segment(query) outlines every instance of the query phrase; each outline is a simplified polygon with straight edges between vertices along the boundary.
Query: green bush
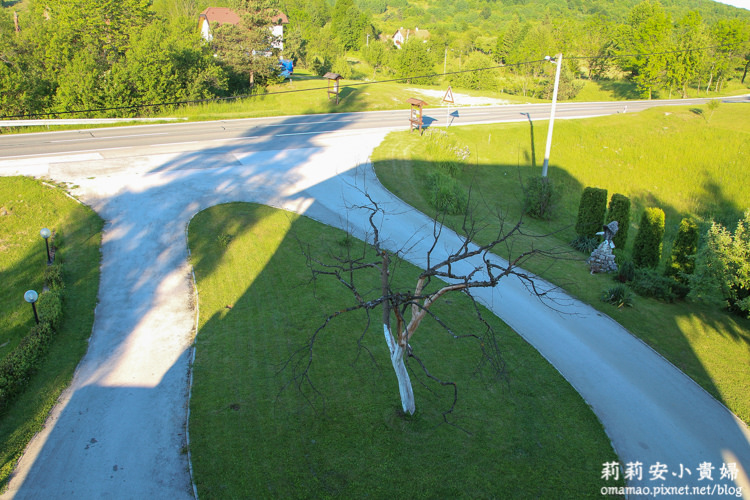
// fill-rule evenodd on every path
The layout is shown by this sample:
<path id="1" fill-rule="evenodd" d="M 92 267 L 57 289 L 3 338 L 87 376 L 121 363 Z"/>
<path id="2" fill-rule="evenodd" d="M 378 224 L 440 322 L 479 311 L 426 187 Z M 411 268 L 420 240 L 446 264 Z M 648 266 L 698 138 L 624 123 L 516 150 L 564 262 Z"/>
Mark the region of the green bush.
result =
<path id="1" fill-rule="evenodd" d="M 640 226 L 635 238 L 633 249 L 633 261 L 637 267 L 642 267 L 655 268 L 660 263 L 665 223 L 665 216 L 663 210 L 653 207 L 648 207 L 644 212 L 641 219 Z"/>
<path id="2" fill-rule="evenodd" d="M 18 346 L 0 362 L 0 411 L 4 410 L 10 401 L 21 392 L 46 352 L 53 334 L 53 330 L 50 324 L 45 321 L 32 327 L 29 334 L 21 340 Z"/>
<path id="3" fill-rule="evenodd" d="M 327 73 L 331 71 L 331 62 L 325 56 L 321 56 L 316 54 L 312 56 L 310 60 L 309 65 L 311 71 L 318 76 L 322 76 Z"/>
<path id="4" fill-rule="evenodd" d="M 631 203 L 629 198 L 621 194 L 616 193 L 611 196 L 609 204 L 606 222 L 617 221 L 619 229 L 613 238 L 613 243 L 615 244 L 615 248 L 624 249 L 626 245 L 630 221 L 630 211 Z"/>
<path id="5" fill-rule="evenodd" d="M 524 213 L 536 218 L 544 219 L 548 219 L 552 217 L 554 198 L 554 190 L 551 180 L 547 177 L 531 177 L 524 188 Z"/>
<path id="6" fill-rule="evenodd" d="M 441 171 L 437 171 L 430 174 L 427 179 L 427 186 L 428 190 L 427 201 L 435 210 L 452 215 L 460 214 L 465 212 L 468 202 L 468 195 L 462 186 L 453 178 Z"/>
<path id="7" fill-rule="evenodd" d="M 623 283 L 631 282 L 635 277 L 636 269 L 634 264 L 632 260 L 629 259 L 622 262 L 618 267 L 617 280 Z"/>
<path id="8" fill-rule="evenodd" d="M 632 294 L 627 286 L 620 284 L 604 290 L 602 294 L 601 300 L 614 305 L 620 308 L 624 306 L 632 307 L 633 301 Z"/>
<path id="9" fill-rule="evenodd" d="M 687 275 L 693 274 L 695 267 L 695 256 L 697 252 L 700 237 L 697 222 L 692 218 L 683 218 L 680 223 L 679 229 L 672 248 L 670 260 L 665 271 L 665 275 L 673 278 L 677 281 L 687 285 L 688 282 Z"/>
<path id="10" fill-rule="evenodd" d="M 690 298 L 715 302 L 722 304 L 735 313 L 750 317 L 750 209 L 744 215 L 744 219 L 739 221 L 733 235 L 720 224 L 714 221 L 707 234 L 706 244 L 697 254 L 694 274 L 688 275 L 690 286 Z"/>
<path id="11" fill-rule="evenodd" d="M 40 322 L 46 322 L 55 330 L 59 325 L 63 315 L 62 300 L 62 291 L 58 289 L 48 291 L 44 292 L 40 295 L 36 306 Z"/>
<path id="12" fill-rule="evenodd" d="M 600 242 L 598 237 L 579 236 L 570 243 L 572 247 L 576 250 L 585 254 L 590 254 L 599 246 Z"/>
<path id="13" fill-rule="evenodd" d="M 49 289 L 54 290 L 62 289 L 64 287 L 62 269 L 62 264 L 58 263 L 50 266 L 47 266 L 44 272 L 44 282 Z"/>
<path id="14" fill-rule="evenodd" d="M 636 269 L 634 278 L 630 283 L 631 288 L 639 295 L 645 297 L 651 297 L 671 303 L 677 298 L 676 288 L 678 283 L 672 279 L 661 274 L 650 268 Z"/>
<path id="15" fill-rule="evenodd" d="M 350 64 L 345 56 L 338 56 L 333 63 L 331 71 L 340 75 L 345 79 L 351 79 L 353 74 L 352 68 Z"/>
<path id="16" fill-rule="evenodd" d="M 598 188 L 586 187 L 583 192 L 580 201 L 576 227 L 576 233 L 582 236 L 595 237 L 596 233 L 602 230 L 607 204 L 607 190 Z"/>

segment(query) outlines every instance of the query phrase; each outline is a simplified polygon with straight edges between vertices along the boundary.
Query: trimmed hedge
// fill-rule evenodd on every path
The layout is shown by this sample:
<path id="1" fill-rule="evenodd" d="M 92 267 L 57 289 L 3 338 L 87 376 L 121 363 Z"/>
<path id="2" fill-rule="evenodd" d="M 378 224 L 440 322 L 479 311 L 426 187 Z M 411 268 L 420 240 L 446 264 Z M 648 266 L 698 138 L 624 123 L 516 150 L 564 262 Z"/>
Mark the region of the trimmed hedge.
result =
<path id="1" fill-rule="evenodd" d="M 662 209 L 654 207 L 646 208 L 641 218 L 640 226 L 635 238 L 633 250 L 633 260 L 636 267 L 645 268 L 653 268 L 657 267 L 661 259 L 662 245 L 662 240 L 664 235 L 665 221 L 665 215 Z"/>
<path id="2" fill-rule="evenodd" d="M 596 237 L 596 233 L 602 230 L 607 206 L 607 190 L 605 189 L 590 187 L 586 187 L 583 192 L 581 197 L 575 230 L 578 235 L 591 238 Z"/>
<path id="3" fill-rule="evenodd" d="M 631 203 L 628 197 L 618 193 L 614 193 L 610 199 L 607 216 L 606 223 L 617 221 L 619 228 L 612 241 L 615 245 L 615 248 L 624 249 L 626 245 L 630 221 L 630 213 Z"/>
<path id="4" fill-rule="evenodd" d="M 687 284 L 688 281 L 685 275 L 693 274 L 695 267 L 695 257 L 697 253 L 700 235 L 697 222 L 691 217 L 681 219 L 678 232 L 672 248 L 670 260 L 665 271 L 666 276 L 672 277 L 680 283 Z"/>
<path id="5" fill-rule="evenodd" d="M 62 265 L 58 263 L 51 265 L 47 266 L 44 272 L 44 281 L 48 287 L 52 290 L 56 290 L 63 289 L 64 287 L 62 269 Z"/>
<path id="6" fill-rule="evenodd" d="M 58 328 L 62 319 L 63 312 L 62 303 L 62 293 L 60 289 L 54 289 L 41 293 L 36 306 L 40 321 L 48 323 L 54 329 Z"/>
<path id="7" fill-rule="evenodd" d="M 39 319 L 39 323 L 34 325 L 27 336 L 23 338 L 16 348 L 0 361 L 0 411 L 4 410 L 15 397 L 20 394 L 46 354 L 57 327 L 59 326 L 63 316 L 63 309 L 62 305 L 64 284 L 62 278 L 62 271 L 60 263 L 48 267 L 44 274 L 46 286 L 51 289 L 40 294 L 36 306 Z"/>

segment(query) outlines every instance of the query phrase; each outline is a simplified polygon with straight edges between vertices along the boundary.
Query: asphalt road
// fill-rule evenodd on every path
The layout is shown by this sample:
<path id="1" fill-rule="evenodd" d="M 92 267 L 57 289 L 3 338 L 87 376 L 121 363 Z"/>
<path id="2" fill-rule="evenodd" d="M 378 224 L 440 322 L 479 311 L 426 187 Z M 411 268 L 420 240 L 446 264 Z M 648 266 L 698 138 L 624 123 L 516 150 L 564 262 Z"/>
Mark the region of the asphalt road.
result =
<path id="1" fill-rule="evenodd" d="M 300 137 L 328 132 L 342 132 L 365 129 L 393 129 L 408 128 L 410 110 L 308 115 L 199 122 L 158 124 L 43 133 L 0 135 L 0 159 L 14 159 L 27 156 L 51 155 L 95 150 L 102 153 L 114 149 L 164 145 L 186 145 L 222 140 L 230 142 L 256 143 L 259 148 L 278 147 L 279 142 L 292 145 Z M 426 126 L 445 126 L 448 120 L 451 125 L 484 124 L 523 121 L 548 121 L 551 104 L 524 104 L 518 105 L 439 108 L 424 108 Z M 637 111 L 657 106 L 698 105 L 705 103 L 706 99 L 582 103 L 574 102 L 557 103 L 556 119 L 581 118 Z M 274 143 L 267 142 L 273 136 Z"/>
<path id="2" fill-rule="evenodd" d="M 50 415 L 44 430 L 30 443 L 3 498 L 191 498 L 193 494 L 184 447 L 190 357 L 195 320 L 184 230 L 191 217 L 204 208 L 230 201 L 252 201 L 296 211 L 364 238 L 368 212 L 351 207 L 367 205 L 365 190 L 389 212 L 382 222 L 381 235 L 392 250 L 413 249 L 406 257 L 419 266 L 432 234 L 431 220 L 401 202 L 380 186 L 366 160 L 390 128 L 407 128 L 408 111 L 400 111 L 147 126 L 0 137 L 0 175 L 37 175 L 75 184 L 72 192 L 106 219 L 102 247 L 102 271 L 95 322 L 88 350 L 71 383 Z M 719 468 L 724 463 L 736 463 L 739 471 L 735 480 L 721 482 L 749 494 L 750 430 L 722 405 L 662 357 L 606 316 L 561 294 L 552 308 L 535 298 L 522 284 L 511 279 L 476 295 L 547 358 L 577 390 L 602 422 L 623 464 L 641 462 L 643 478 L 629 481 L 630 486 L 675 488 L 718 484 Z M 542 120 L 548 105 L 459 108 L 461 123 L 528 120 Z M 625 103 L 573 104 L 557 114 L 562 117 L 616 113 Z M 450 252 L 459 242 L 450 231 L 444 231 L 436 251 Z M 715 467 L 713 482 L 699 478 L 695 468 L 706 462 Z M 663 481 L 649 478 L 649 467 L 659 464 L 670 468 Z M 665 105 L 661 102 L 627 104 L 630 113 L 638 106 Z M 675 477 L 683 466 L 694 471 L 689 477 Z M 445 109 L 434 112 L 435 120 L 444 119 Z M 601 492 L 581 492 L 582 497 L 598 496 Z M 601 474 L 597 463 L 591 474 Z"/>

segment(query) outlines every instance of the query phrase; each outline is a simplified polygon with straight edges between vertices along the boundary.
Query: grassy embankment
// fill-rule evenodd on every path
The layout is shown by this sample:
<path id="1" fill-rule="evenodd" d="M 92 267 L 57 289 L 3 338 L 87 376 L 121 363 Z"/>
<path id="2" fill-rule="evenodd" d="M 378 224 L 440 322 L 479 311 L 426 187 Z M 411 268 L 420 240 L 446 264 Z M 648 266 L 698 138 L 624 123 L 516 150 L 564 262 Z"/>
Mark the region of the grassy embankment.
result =
<path id="1" fill-rule="evenodd" d="M 40 430 L 50 410 L 64 388 L 69 384 L 76 366 L 86 351 L 93 323 L 99 280 L 100 247 L 102 221 L 93 211 L 71 199 L 60 189 L 23 177 L 0 178 L 0 273 L 2 280 L 0 307 L 0 358 L 6 356 L 29 331 L 34 322 L 32 310 L 23 298 L 24 291 L 31 289 L 41 292 L 42 278 L 46 260 L 44 241 L 38 232 L 44 226 L 55 232 L 52 240 L 57 248 L 55 260 L 62 263 L 65 283 L 64 318 L 44 360 L 24 391 L 0 417 L 0 487 L 4 486 L 12 469 L 32 436 Z"/>
<path id="2" fill-rule="evenodd" d="M 190 423 L 191 453 L 200 498 L 266 497 L 271 498 L 363 497 L 458 498 L 470 494 L 473 498 L 506 497 L 589 498 L 599 496 L 601 464 L 615 456 L 598 420 L 575 390 L 531 347 L 485 310 L 497 333 L 510 371 L 509 385 L 477 376 L 478 346 L 471 340 L 455 340 L 431 320 L 426 320 L 411 343 L 437 377 L 458 382 L 459 401 L 451 420 L 459 427 L 443 424 L 442 412 L 450 408 L 452 389 L 413 374 L 417 413 L 412 417 L 403 416 L 397 386 L 377 318 L 361 342 L 374 359 L 356 346 L 366 318 L 355 312 L 335 318 L 317 340 L 310 376 L 324 400 L 307 387 L 301 393 L 293 386 L 282 389 L 292 375 L 283 365 L 296 349 L 303 346 L 327 314 L 351 304 L 350 293 L 334 280 L 320 280 L 313 287 L 298 241 L 311 242 L 316 255 L 324 257 L 329 249 L 341 251 L 345 233 L 297 215 L 253 204 L 226 204 L 198 213 L 189 226 L 189 242 L 201 300 Z M 435 310 L 448 324 L 460 324 L 472 331 L 483 332 L 464 296 L 451 296 Z M 397 278 L 410 287 L 417 270 L 402 263 Z M 372 286 L 361 282 L 360 290 L 378 289 L 379 277 L 372 274 Z"/>
<path id="3" fill-rule="evenodd" d="M 632 202 L 630 230 L 625 251 L 630 251 L 644 206 L 658 206 L 666 212 L 666 230 L 662 266 L 669 253 L 681 217 L 693 214 L 705 223 L 713 217 L 734 230 L 738 218 L 750 207 L 750 171 L 746 168 L 750 145 L 750 126 L 746 104 L 723 104 L 715 111 L 684 107 L 655 109 L 638 113 L 582 120 L 556 122 L 549 175 L 559 196 L 551 221 L 524 219 L 527 230 L 536 235 L 558 232 L 534 244 L 573 252 L 564 259 L 531 261 L 526 267 L 565 287 L 568 291 L 614 318 L 676 365 L 744 420 L 750 423 L 750 400 L 746 397 L 750 381 L 750 321 L 706 305 L 689 302 L 668 303 L 636 297 L 632 308 L 618 309 L 600 301 L 601 291 L 614 285 L 611 275 L 590 275 L 583 254 L 573 251 L 568 244 L 575 236 L 574 227 L 582 188 L 592 185 L 629 196 Z M 393 132 L 373 155 L 376 172 L 383 183 L 396 195 L 426 213 L 433 213 L 426 200 L 426 179 L 446 153 L 434 144 L 438 141 L 469 147 L 472 153 L 457 178 L 465 186 L 473 185 L 474 199 L 483 201 L 477 208 L 478 217 L 489 218 L 496 206 L 502 208 L 510 221 L 519 220 L 523 194 L 519 180 L 540 175 L 548 124 L 544 122 L 450 128 L 447 138 L 437 131 L 432 136 Z M 518 252 L 531 242 L 517 241 L 513 251 Z M 448 225 L 460 224 L 459 217 L 448 217 Z"/>

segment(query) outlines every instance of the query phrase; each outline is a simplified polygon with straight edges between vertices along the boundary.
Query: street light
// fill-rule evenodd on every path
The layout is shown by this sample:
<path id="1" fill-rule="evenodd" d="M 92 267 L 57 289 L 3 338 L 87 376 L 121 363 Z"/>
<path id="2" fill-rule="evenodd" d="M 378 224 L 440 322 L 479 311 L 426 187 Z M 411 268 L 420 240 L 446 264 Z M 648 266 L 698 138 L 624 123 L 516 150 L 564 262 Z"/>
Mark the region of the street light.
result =
<path id="1" fill-rule="evenodd" d="M 36 323 L 39 324 L 39 320 L 35 304 L 38 298 L 38 293 L 33 290 L 28 290 L 24 295 L 25 301 L 31 304 L 35 319 Z"/>
<path id="2" fill-rule="evenodd" d="M 559 81 L 561 69 L 562 57 L 561 53 L 552 58 L 546 55 L 545 60 L 557 65 L 554 85 L 548 132 L 543 166 L 542 177 L 547 177 L 553 130 L 556 106 L 557 100 Z"/>
<path id="3" fill-rule="evenodd" d="M 49 265 L 52 261 L 48 241 L 48 239 L 51 235 L 51 231 L 47 228 L 43 228 L 40 232 L 41 237 L 43 237 L 45 241 L 47 256 L 47 262 Z"/>

